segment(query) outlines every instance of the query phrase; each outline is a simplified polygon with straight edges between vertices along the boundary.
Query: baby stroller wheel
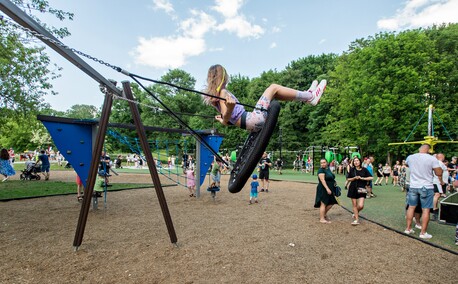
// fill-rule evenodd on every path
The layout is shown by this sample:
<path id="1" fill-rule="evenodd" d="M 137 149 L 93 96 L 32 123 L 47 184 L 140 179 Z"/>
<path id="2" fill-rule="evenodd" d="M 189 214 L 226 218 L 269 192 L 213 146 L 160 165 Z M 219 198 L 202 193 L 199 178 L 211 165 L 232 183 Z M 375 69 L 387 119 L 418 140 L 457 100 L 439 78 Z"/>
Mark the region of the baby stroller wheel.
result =
<path id="1" fill-rule="evenodd" d="M 22 173 L 20 176 L 20 180 L 25 180 L 25 177 Z"/>
<path id="2" fill-rule="evenodd" d="M 40 175 L 36 175 L 35 179 L 36 177 L 36 180 L 40 180 L 41 179 Z"/>

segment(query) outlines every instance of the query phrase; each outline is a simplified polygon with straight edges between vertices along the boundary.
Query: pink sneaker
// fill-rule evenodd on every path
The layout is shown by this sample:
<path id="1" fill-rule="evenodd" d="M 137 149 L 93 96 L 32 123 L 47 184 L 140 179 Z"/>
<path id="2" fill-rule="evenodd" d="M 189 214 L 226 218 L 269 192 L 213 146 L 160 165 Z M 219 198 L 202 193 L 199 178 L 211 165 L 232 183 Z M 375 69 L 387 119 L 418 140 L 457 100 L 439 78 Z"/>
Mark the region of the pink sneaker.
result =
<path id="1" fill-rule="evenodd" d="M 313 99 L 308 103 L 313 106 L 316 106 L 320 100 L 323 93 L 326 87 L 327 82 L 326 80 L 322 80 L 318 85 L 315 90 L 312 91 L 313 95 Z M 312 85 L 313 87 L 313 82 Z"/>

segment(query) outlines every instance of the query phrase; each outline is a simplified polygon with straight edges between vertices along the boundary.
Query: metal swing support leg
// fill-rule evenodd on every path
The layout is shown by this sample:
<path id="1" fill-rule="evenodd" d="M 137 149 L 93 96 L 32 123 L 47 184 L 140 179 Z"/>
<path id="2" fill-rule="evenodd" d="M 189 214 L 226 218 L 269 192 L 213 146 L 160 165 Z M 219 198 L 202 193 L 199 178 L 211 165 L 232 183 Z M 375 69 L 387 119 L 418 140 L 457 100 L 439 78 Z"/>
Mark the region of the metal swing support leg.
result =
<path id="1" fill-rule="evenodd" d="M 127 80 L 122 82 L 124 94 L 129 101 L 129 104 L 136 128 L 140 141 L 141 146 L 146 159 L 149 170 L 159 202 L 163 214 L 170 238 L 171 242 L 175 245 L 177 242 L 177 238 L 171 217 L 165 197 L 160 180 L 152 154 L 147 140 L 145 129 L 142 123 L 138 109 L 136 104 L 133 102 L 134 98 L 131 89 L 130 84 Z"/>

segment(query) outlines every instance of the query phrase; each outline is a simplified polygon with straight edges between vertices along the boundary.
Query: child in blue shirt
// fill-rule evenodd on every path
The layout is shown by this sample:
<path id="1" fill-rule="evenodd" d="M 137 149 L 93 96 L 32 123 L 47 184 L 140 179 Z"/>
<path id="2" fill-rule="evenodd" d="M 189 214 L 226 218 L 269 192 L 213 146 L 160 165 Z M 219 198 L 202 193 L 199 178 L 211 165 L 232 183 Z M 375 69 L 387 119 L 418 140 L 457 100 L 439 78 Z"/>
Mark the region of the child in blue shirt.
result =
<path id="1" fill-rule="evenodd" d="M 254 203 L 258 203 L 258 192 L 259 182 L 257 181 L 257 177 L 258 178 L 256 174 L 253 174 L 252 179 L 251 185 L 250 198 L 249 204 L 251 205 L 254 198 Z"/>

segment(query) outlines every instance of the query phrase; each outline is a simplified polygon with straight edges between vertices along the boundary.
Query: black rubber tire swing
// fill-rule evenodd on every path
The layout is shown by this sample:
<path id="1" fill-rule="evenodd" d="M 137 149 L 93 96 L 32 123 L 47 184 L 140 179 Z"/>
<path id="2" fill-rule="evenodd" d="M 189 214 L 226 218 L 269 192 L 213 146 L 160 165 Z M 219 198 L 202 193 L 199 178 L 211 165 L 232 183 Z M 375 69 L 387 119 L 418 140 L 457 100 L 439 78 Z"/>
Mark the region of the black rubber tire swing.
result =
<path id="1" fill-rule="evenodd" d="M 255 169 L 267 147 L 277 123 L 280 110 L 280 106 L 279 102 L 274 100 L 271 103 L 267 111 L 268 111 L 267 117 L 263 128 L 259 131 L 250 133 L 242 148 L 238 153 L 236 162 L 230 174 L 228 188 L 231 193 L 236 193 L 240 192 Z"/>

